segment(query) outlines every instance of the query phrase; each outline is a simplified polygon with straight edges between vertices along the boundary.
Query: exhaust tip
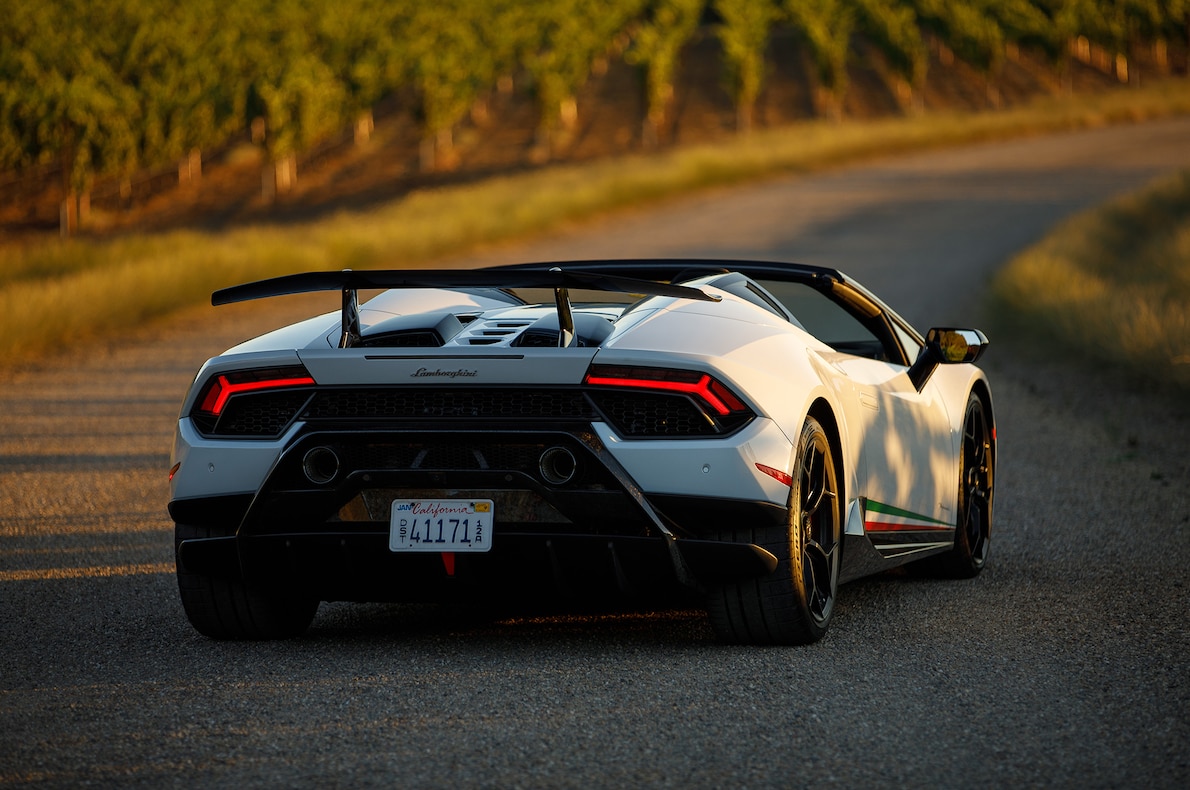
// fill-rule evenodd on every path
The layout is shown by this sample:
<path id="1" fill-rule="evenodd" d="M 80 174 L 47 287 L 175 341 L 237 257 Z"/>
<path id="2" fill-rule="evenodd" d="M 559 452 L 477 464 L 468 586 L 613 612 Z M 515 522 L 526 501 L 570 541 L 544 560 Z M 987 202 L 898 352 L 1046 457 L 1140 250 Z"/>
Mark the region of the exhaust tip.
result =
<path id="1" fill-rule="evenodd" d="M 571 481 L 577 472 L 577 460 L 571 451 L 564 447 L 557 446 L 547 449 L 541 456 L 539 462 L 539 470 L 543 480 L 552 485 L 563 485 Z"/>
<path id="2" fill-rule="evenodd" d="M 340 461 L 336 453 L 329 447 L 321 446 L 313 448 L 307 452 L 303 458 L 302 468 L 305 475 L 310 482 L 319 485 L 324 485 L 334 480 L 339 471 Z"/>

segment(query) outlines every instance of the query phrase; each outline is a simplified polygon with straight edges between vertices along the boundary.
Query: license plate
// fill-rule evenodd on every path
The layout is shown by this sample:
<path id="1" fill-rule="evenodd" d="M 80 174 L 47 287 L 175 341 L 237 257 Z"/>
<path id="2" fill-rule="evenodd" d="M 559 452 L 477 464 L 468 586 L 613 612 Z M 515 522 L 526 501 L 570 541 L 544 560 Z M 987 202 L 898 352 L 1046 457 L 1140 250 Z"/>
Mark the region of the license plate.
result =
<path id="1" fill-rule="evenodd" d="M 391 507 L 389 549 L 394 552 L 488 552 L 491 546 L 494 509 L 492 500 L 394 500 Z"/>

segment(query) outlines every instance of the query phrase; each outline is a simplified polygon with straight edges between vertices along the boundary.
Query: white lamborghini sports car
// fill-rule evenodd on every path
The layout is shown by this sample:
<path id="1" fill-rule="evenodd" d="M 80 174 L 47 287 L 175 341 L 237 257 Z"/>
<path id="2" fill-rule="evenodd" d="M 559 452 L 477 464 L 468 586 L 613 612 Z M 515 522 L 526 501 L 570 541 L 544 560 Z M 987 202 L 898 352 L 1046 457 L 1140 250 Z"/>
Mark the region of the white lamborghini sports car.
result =
<path id="1" fill-rule="evenodd" d="M 837 270 L 781 263 L 716 260 L 615 260 L 530 264 L 471 270 L 340 271 L 297 274 L 217 291 L 213 304 L 318 290 L 341 291 L 342 308 L 247 341 L 204 363 L 184 401 L 173 449 L 169 511 L 176 525 L 177 576 L 184 610 L 198 632 L 220 639 L 284 638 L 304 632 L 322 601 L 548 602 L 556 607 L 597 600 L 646 605 L 699 602 L 719 638 L 732 643 L 801 644 L 819 640 L 829 627 L 840 583 L 905 564 L 938 576 L 974 577 L 986 562 L 991 527 L 996 438 L 990 387 L 976 362 L 988 341 L 975 329 L 938 328 L 921 335 L 872 294 Z M 361 305 L 357 291 L 381 291 Z"/>

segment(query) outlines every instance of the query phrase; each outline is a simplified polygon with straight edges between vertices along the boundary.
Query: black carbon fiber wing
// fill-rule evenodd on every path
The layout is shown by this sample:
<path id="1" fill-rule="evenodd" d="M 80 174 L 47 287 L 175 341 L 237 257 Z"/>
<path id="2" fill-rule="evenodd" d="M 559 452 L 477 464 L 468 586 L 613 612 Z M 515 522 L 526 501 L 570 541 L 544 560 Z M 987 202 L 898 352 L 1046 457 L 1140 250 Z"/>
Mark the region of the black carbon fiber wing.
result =
<path id="1" fill-rule="evenodd" d="M 559 346 L 569 346 L 575 338 L 568 289 L 576 288 L 717 302 L 719 298 L 695 288 L 607 273 L 586 272 L 553 266 L 545 269 L 473 269 L 351 270 L 305 272 L 243 284 L 215 291 L 211 299 L 213 306 L 271 297 L 321 291 L 338 290 L 342 292 L 342 333 L 339 345 L 344 348 L 356 345 L 361 338 L 357 290 L 404 288 L 430 288 L 443 289 L 476 288 L 510 289 L 519 288 L 548 288 L 554 290 L 559 322 Z"/>
<path id="2" fill-rule="evenodd" d="M 405 288 L 576 288 L 710 301 L 716 298 L 694 288 L 613 274 L 568 270 L 555 267 L 547 270 L 482 269 L 466 270 L 439 269 L 319 271 L 293 274 L 244 284 L 218 290 L 212 294 L 212 305 L 219 305 L 270 297 L 328 290 L 355 290 Z"/>

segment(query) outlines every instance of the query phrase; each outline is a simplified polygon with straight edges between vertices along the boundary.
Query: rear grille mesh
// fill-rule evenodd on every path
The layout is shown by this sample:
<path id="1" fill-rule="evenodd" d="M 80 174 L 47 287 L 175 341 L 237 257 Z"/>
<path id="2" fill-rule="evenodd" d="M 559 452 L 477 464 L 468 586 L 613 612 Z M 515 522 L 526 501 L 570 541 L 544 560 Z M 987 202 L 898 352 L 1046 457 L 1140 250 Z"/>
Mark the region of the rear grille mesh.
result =
<path id="1" fill-rule="evenodd" d="M 284 390 L 273 392 L 235 396 L 229 400 L 227 408 L 209 432 L 217 435 L 236 436 L 277 436 L 284 430 L 310 398 L 309 390 Z"/>
<path id="2" fill-rule="evenodd" d="M 608 419 L 623 435 L 631 437 L 660 436 L 680 437 L 719 434 L 719 429 L 687 396 L 625 391 L 627 392 L 601 392 L 592 395 Z"/>
<path id="3" fill-rule="evenodd" d="M 342 420 L 365 419 L 388 420 L 453 419 L 497 420 L 506 419 L 573 419 L 590 420 L 596 415 L 582 392 L 574 390 L 474 389 L 440 390 L 390 388 L 380 389 L 325 390 L 319 393 L 301 416 L 307 420 Z"/>
<path id="4" fill-rule="evenodd" d="M 547 445 L 539 444 L 514 444 L 492 443 L 476 438 L 466 445 L 449 443 L 441 440 L 416 443 L 376 442 L 353 448 L 350 461 L 362 469 L 385 470 L 440 470 L 505 471 L 534 472 Z"/>

